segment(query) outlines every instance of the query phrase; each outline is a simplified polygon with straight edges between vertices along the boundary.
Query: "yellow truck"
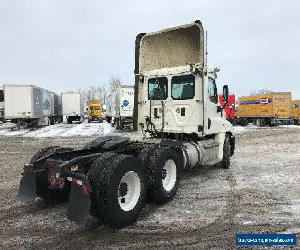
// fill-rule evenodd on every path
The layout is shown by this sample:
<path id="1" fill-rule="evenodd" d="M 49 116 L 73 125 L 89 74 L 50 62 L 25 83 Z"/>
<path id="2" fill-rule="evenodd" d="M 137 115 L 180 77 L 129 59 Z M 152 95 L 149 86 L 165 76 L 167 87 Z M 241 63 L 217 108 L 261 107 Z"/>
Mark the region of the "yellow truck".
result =
<path id="1" fill-rule="evenodd" d="M 291 92 L 271 92 L 271 93 L 249 96 L 240 97 L 238 100 L 238 107 L 236 115 L 237 120 L 237 124 L 244 126 L 248 125 L 248 123 L 254 123 L 260 126 L 264 126 L 267 125 L 272 126 L 282 124 L 292 124 L 291 111 Z"/>
<path id="2" fill-rule="evenodd" d="M 290 108 L 291 117 L 293 120 L 293 124 L 298 125 L 300 125 L 300 100 L 292 100 L 291 103 L 291 110 Z"/>
<path id="3" fill-rule="evenodd" d="M 92 99 L 88 101 L 88 121 L 89 123 L 93 121 L 102 122 L 103 122 L 102 111 L 102 104 L 100 100 L 96 99 Z"/>

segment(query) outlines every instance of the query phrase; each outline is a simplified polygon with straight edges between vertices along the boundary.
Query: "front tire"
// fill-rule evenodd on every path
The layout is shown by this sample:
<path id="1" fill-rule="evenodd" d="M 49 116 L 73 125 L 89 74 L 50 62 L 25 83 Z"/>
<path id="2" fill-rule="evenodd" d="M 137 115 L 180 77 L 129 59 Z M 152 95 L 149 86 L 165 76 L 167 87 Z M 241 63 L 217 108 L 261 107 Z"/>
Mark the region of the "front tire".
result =
<path id="1" fill-rule="evenodd" d="M 230 140 L 229 136 L 226 136 L 225 139 L 223 147 L 223 158 L 221 164 L 222 168 L 227 169 L 231 168 L 230 167 L 231 148 L 230 144 Z"/>
<path id="2" fill-rule="evenodd" d="M 150 159 L 148 167 L 149 185 L 149 193 L 150 199 L 157 203 L 161 204 L 169 201 L 173 198 L 177 191 L 178 187 L 182 168 L 180 159 L 177 152 L 171 148 L 157 148 L 154 152 Z"/>

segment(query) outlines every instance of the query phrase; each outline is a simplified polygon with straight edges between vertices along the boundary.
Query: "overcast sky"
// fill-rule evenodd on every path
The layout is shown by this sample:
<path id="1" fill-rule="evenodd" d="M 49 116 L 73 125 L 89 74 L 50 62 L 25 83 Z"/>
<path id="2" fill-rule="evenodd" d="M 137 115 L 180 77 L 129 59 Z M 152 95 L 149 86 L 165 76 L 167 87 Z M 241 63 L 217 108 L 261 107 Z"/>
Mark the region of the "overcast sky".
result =
<path id="1" fill-rule="evenodd" d="M 208 32 L 208 62 L 210 67 L 218 66 L 221 70 L 218 78 L 219 86 L 223 84 L 229 84 L 230 90 L 239 95 L 246 95 L 252 90 L 266 88 L 276 91 L 292 91 L 294 99 L 300 97 L 300 1 L 296 0 L 257 0 L 223 0 L 191 1 L 157 0 L 145 1 L 141 0 L 113 1 L 87 0 L 35 0 L 18 1 L 12 0 L 0 0 L 0 81 L 6 83 L 32 83 L 56 91 L 62 91 L 83 88 L 108 82 L 111 75 L 119 75 L 125 84 L 133 84 L 134 54 L 134 45 L 135 37 L 138 33 L 155 31 L 176 25 L 189 23 L 199 18 Z"/>

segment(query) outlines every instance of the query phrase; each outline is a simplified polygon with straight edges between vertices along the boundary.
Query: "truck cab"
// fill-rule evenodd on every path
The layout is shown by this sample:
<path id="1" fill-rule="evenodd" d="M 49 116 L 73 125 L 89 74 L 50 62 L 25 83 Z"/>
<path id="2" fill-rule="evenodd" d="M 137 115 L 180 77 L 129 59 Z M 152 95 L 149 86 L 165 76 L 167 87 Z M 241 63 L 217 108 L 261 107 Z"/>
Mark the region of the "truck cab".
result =
<path id="1" fill-rule="evenodd" d="M 172 139 L 191 140 L 205 142 L 215 146 L 204 146 L 204 147 L 216 150 L 210 153 L 213 157 L 209 159 L 203 160 L 203 164 L 213 164 L 222 160 L 223 154 L 223 146 L 226 135 L 230 138 L 232 147 L 234 149 L 233 127 L 226 119 L 223 114 L 222 109 L 218 104 L 218 92 L 216 82 L 219 69 L 208 69 L 205 56 L 204 30 L 200 21 L 197 21 L 191 24 L 180 26 L 158 32 L 137 35 L 136 64 L 135 72 L 136 76 L 136 93 L 135 113 L 137 122 L 135 128 L 138 130 L 156 137 Z M 224 85 L 224 92 L 225 102 L 228 101 L 228 87 Z"/>

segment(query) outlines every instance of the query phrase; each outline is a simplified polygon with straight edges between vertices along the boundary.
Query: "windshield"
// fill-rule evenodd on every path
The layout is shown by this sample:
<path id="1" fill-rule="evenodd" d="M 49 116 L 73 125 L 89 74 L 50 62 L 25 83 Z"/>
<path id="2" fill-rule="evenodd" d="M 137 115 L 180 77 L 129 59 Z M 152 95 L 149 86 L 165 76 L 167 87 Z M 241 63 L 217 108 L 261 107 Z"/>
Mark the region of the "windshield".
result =
<path id="1" fill-rule="evenodd" d="M 148 99 L 151 100 L 164 100 L 167 98 L 168 94 L 167 95 L 168 89 L 168 79 L 165 77 L 162 77 L 158 78 L 152 78 L 148 80 Z"/>
<path id="2" fill-rule="evenodd" d="M 98 106 L 91 106 L 90 109 L 93 110 L 100 110 L 100 107 Z"/>

